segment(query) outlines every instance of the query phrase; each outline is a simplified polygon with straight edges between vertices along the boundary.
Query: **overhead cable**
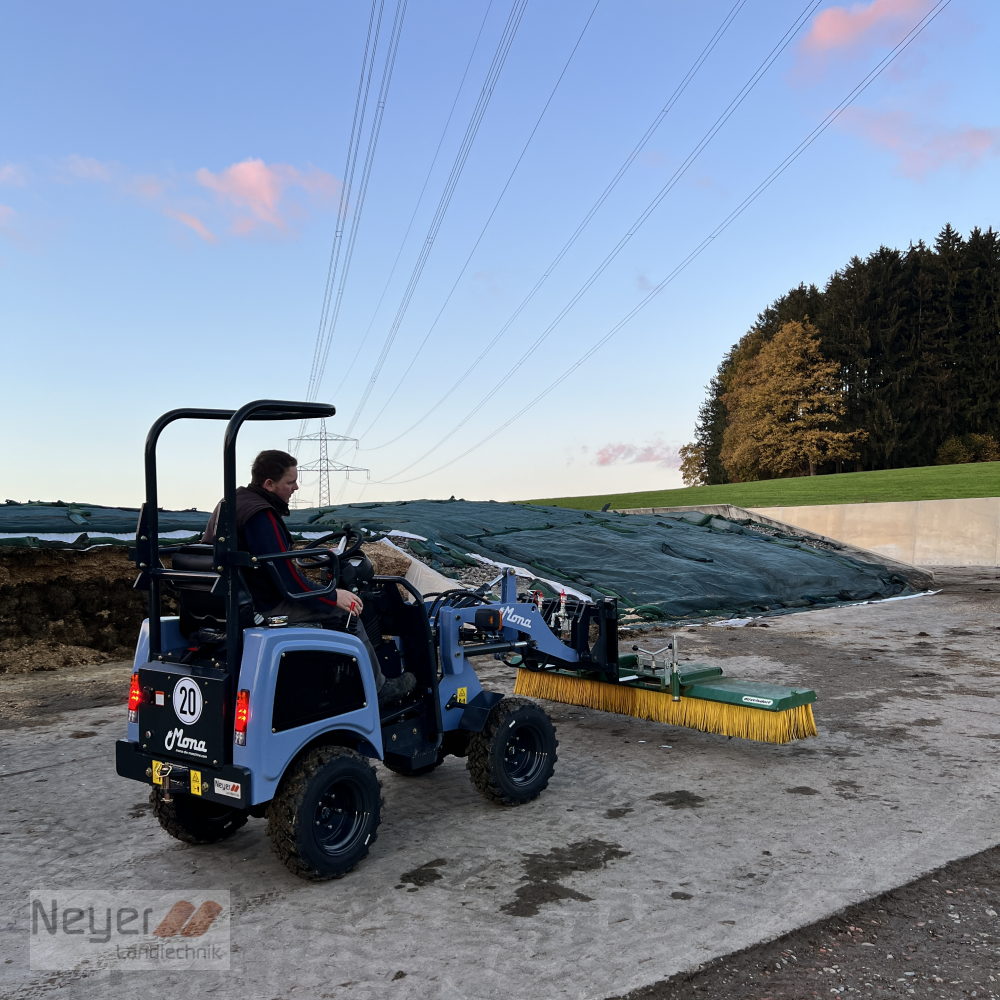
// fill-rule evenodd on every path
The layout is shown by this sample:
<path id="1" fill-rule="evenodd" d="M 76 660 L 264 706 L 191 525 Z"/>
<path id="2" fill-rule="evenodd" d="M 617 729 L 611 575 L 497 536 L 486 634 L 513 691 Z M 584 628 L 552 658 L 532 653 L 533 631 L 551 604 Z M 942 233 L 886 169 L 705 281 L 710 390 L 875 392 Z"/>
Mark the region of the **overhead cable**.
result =
<path id="1" fill-rule="evenodd" d="M 363 448 L 367 451 L 374 451 L 389 446 L 412 432 L 444 404 L 474 371 L 515 322 L 560 263 L 614 190 L 635 159 L 645 147 L 664 119 L 677 102 L 747 0 L 737 0 L 666 103 L 577 227 L 538 280 L 511 315 L 473 361 L 441 397 L 419 418 L 396 436 L 376 446 Z"/>
<path id="2" fill-rule="evenodd" d="M 604 346 L 727 229 L 849 107 L 928 26 L 953 0 L 939 0 L 936 4 L 907 34 L 849 93 L 744 199 L 740 204 L 657 285 L 617 323 L 568 368 L 511 417 L 464 452 L 429 472 L 404 480 L 389 479 L 372 481 L 392 485 L 413 482 L 441 471 L 470 454 L 502 432 L 537 404 Z"/>
<path id="3" fill-rule="evenodd" d="M 365 48 L 340 195 L 333 245 L 331 252 L 321 314 L 307 388 L 307 399 L 315 399 L 316 379 L 323 350 L 324 333 L 332 299 L 346 218 L 349 206 L 355 168 L 377 46 L 384 0 L 373 0 Z"/>
<path id="4" fill-rule="evenodd" d="M 463 74 L 458 87 L 447 119 L 441 133 L 436 149 L 405 233 L 382 292 L 373 312 L 372 317 L 353 357 L 332 395 L 334 399 L 349 376 L 366 342 L 387 292 L 408 239 L 438 158 L 471 65 L 494 0 L 490 0 L 483 18 Z"/>
<path id="5" fill-rule="evenodd" d="M 603 273 L 667 195 L 674 188 L 697 158 L 742 103 L 789 44 L 822 0 L 811 0 L 726 108 L 624 235 L 526 351 L 519 352 L 518 359 L 507 371 L 488 393 L 479 397 L 477 405 L 440 440 L 396 475 L 408 470 L 438 449 L 452 437 L 510 381 L 518 371 L 541 346 L 552 332 Z"/>
<path id="6" fill-rule="evenodd" d="M 321 359 L 313 388 L 314 398 L 321 385 L 333 339 L 360 224 L 367 190 L 380 132 L 385 107 L 397 52 L 408 0 L 398 0 L 378 98 L 372 120 L 370 135 L 357 198 L 355 202 L 343 265 L 341 269 L 337 293 L 327 327 Z"/>
<path id="7" fill-rule="evenodd" d="M 528 0 L 514 0 L 511 10 L 465 134 L 457 154 L 409 281 L 373 369 L 357 406 L 345 432 L 349 436 L 361 415 L 384 365 L 421 276 L 447 211 L 508 54 Z"/>
<path id="8" fill-rule="evenodd" d="M 368 434 L 381 417 L 409 374 L 432 334 L 466 271 L 521 163 L 569 67 L 599 5 L 600 0 L 596 0 L 592 9 L 529 135 L 497 199 L 442 305 L 435 318 L 395 387 L 389 394 L 381 409 L 371 422 L 364 434 Z M 738 6 L 747 1 L 738 0 Z M 399 439 L 402 435 L 398 435 L 393 441 Z"/>

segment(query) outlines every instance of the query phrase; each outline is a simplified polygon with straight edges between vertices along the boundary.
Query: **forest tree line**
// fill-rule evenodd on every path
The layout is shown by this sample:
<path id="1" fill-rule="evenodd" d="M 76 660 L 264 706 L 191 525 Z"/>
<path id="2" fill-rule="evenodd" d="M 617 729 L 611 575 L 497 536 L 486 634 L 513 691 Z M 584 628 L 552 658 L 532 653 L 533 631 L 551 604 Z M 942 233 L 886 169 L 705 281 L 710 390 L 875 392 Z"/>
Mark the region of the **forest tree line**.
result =
<path id="1" fill-rule="evenodd" d="M 768 306 L 722 360 L 699 411 L 694 442 L 682 448 L 682 473 L 687 484 L 713 484 L 832 472 L 898 468 L 967 461 L 994 461 L 1000 458 L 1000 233 L 974 228 L 966 240 L 948 224 L 930 247 L 920 241 L 904 251 L 882 247 L 864 259 L 855 257 L 822 288 L 800 284 Z"/>

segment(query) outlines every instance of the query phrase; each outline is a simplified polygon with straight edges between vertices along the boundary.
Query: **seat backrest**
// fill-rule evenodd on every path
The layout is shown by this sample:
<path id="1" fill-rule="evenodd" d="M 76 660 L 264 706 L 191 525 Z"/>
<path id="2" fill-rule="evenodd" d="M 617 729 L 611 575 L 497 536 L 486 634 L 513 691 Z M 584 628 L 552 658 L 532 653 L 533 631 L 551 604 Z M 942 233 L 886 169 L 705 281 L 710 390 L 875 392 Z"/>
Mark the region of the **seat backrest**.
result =
<path id="1" fill-rule="evenodd" d="M 226 595 L 220 590 L 212 593 L 213 580 L 171 580 L 170 585 L 177 593 L 180 615 L 179 628 L 185 639 L 203 627 L 224 632 L 226 627 Z M 173 569 L 213 572 L 213 547 L 209 545 L 188 545 L 180 548 L 172 557 Z M 252 622 L 252 601 L 240 578 L 240 620 L 245 628 Z"/>

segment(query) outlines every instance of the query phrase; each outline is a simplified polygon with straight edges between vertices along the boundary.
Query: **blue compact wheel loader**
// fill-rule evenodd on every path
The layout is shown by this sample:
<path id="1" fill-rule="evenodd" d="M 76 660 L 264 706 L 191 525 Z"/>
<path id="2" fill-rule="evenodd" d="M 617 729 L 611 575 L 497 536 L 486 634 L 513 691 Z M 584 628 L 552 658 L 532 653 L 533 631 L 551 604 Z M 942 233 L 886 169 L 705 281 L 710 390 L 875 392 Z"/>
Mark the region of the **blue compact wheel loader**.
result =
<path id="1" fill-rule="evenodd" d="M 148 614 L 137 644 L 129 697 L 127 735 L 115 748 L 118 775 L 149 784 L 153 813 L 168 834 L 191 844 L 209 844 L 232 835 L 253 817 L 265 818 L 273 851 L 297 876 L 317 880 L 342 877 L 362 860 L 376 841 L 382 800 L 375 759 L 399 775 L 418 776 L 432 771 L 450 754 L 465 758 L 474 785 L 493 804 L 516 805 L 535 799 L 549 782 L 556 759 L 557 738 L 550 718 L 534 701 L 483 690 L 469 658 L 485 655 L 534 669 L 582 668 L 617 682 L 617 607 L 614 599 L 546 613 L 527 595 L 518 599 L 514 570 L 505 570 L 487 587 L 426 596 L 402 578 L 376 575 L 362 548 L 363 534 L 347 525 L 302 549 L 255 556 L 236 547 L 236 437 L 247 420 L 301 420 L 333 416 L 336 408 L 329 404 L 260 400 L 236 410 L 174 409 L 152 425 L 145 446 L 145 497 L 131 554 L 139 569 L 135 587 L 148 593 Z M 156 449 L 161 431 L 178 419 L 227 420 L 223 449 L 224 491 L 214 545 L 159 545 Z M 287 625 L 286 619 L 268 619 L 254 608 L 245 583 L 249 574 L 269 574 L 287 599 L 302 600 L 346 588 L 362 597 L 364 626 L 386 679 L 412 672 L 417 688 L 397 701 L 379 706 L 370 654 L 360 639 L 345 631 Z M 319 570 L 321 591 L 289 593 L 274 565 L 290 558 L 303 570 Z M 174 599 L 178 613 L 163 615 L 163 600 Z"/>

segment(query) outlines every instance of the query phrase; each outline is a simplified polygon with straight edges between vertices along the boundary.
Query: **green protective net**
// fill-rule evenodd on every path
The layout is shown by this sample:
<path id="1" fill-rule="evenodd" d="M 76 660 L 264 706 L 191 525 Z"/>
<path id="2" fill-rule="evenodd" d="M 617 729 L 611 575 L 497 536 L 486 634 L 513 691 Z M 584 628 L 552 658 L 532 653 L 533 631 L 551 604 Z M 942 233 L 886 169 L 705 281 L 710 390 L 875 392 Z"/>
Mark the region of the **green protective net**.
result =
<path id="1" fill-rule="evenodd" d="M 98 545 L 129 545 L 129 535 L 134 536 L 139 513 L 138 508 L 121 508 L 73 502 L 35 502 L 19 503 L 9 500 L 0 506 L 0 546 L 84 549 Z M 159 511 L 159 535 L 173 543 L 200 536 L 208 520 L 208 513 L 193 509 L 184 511 Z"/>
<path id="2" fill-rule="evenodd" d="M 293 512 L 287 520 L 291 531 L 312 533 L 348 522 L 375 532 L 399 531 L 424 537 L 430 553 L 443 567 L 458 567 L 474 553 L 499 563 L 520 567 L 557 586 L 563 584 L 594 599 L 613 595 L 634 621 L 681 621 L 778 614 L 799 609 L 908 595 L 925 590 L 930 578 L 918 569 L 882 563 L 873 554 L 762 525 L 694 512 L 652 515 L 628 515 L 529 505 L 455 500 L 357 504 Z"/>
<path id="3" fill-rule="evenodd" d="M 929 576 L 915 568 L 881 562 L 874 554 L 757 524 L 696 512 L 650 515 L 628 515 L 509 503 L 423 500 L 407 502 L 347 504 L 322 509 L 294 509 L 286 522 L 293 533 L 311 535 L 351 523 L 375 534 L 397 531 L 421 537 L 409 543 L 413 552 L 449 574 L 476 562 L 474 555 L 525 570 L 536 578 L 530 586 L 554 593 L 564 586 L 594 599 L 614 595 L 631 621 L 692 621 L 786 613 L 793 610 L 914 594 L 928 587 Z M 82 504 L 7 504 L 0 507 L 0 545 L 35 545 L 70 548 L 129 543 L 110 536 L 134 533 L 138 510 Z M 173 542 L 200 535 L 209 516 L 205 511 L 161 511 L 159 532 Z"/>

